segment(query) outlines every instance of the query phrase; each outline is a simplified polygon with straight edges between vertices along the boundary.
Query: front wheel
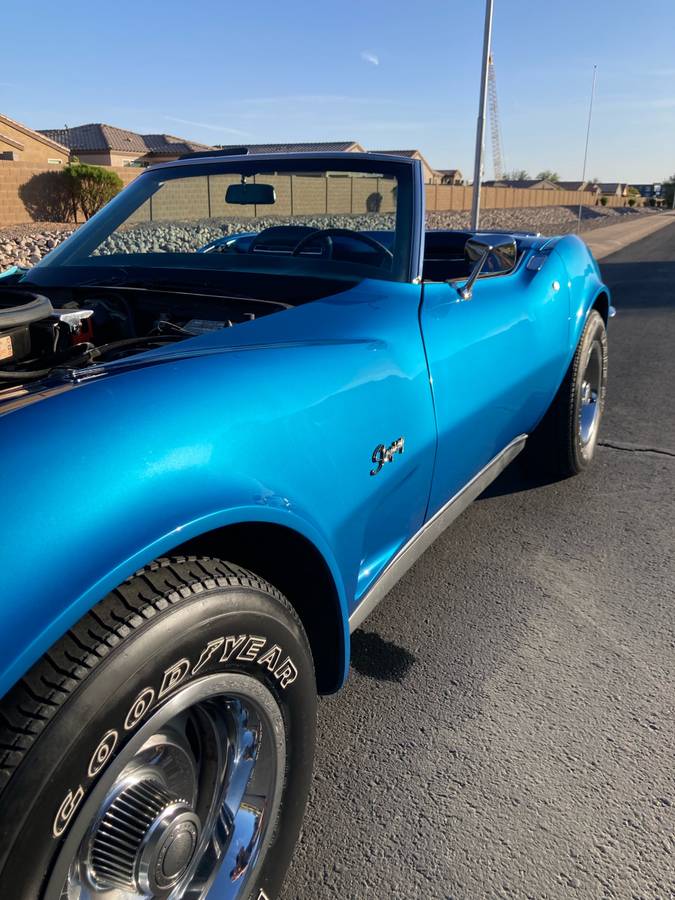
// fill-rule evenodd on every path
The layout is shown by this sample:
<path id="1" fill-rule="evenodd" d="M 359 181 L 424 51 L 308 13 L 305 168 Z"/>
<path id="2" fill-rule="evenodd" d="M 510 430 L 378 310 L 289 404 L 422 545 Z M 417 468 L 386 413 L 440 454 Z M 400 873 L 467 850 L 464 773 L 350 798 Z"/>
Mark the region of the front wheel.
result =
<path id="1" fill-rule="evenodd" d="M 302 626 L 287 601 L 270 585 L 240 568 L 212 559 L 182 558 L 158 561 L 112 592 L 47 653 L 0 703 L 0 896 L 19 900 L 204 900 L 273 900 L 279 890 L 299 832 L 310 783 L 315 743 L 316 689 L 311 655 Z"/>
<path id="2" fill-rule="evenodd" d="M 528 440 L 526 460 L 548 473 L 560 477 L 576 475 L 589 466 L 594 457 L 606 396 L 608 351 L 606 329 L 602 316 L 595 310 L 591 310 L 571 364 L 564 380 L 544 418 Z"/>

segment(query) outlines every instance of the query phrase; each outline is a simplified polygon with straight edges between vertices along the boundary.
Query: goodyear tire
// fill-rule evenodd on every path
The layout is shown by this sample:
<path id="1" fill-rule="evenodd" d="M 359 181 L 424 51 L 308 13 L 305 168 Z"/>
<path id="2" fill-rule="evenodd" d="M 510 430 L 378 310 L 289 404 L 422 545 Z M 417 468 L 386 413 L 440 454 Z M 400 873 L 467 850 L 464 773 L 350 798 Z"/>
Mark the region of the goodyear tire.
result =
<path id="1" fill-rule="evenodd" d="M 0 702 L 0 897 L 16 900 L 66 900 L 141 897 L 238 900 L 276 897 L 298 836 L 310 783 L 315 741 L 316 689 L 311 655 L 303 629 L 291 606 L 274 588 L 251 573 L 214 559 L 180 558 L 157 561 L 112 592 L 61 639 Z"/>
<path id="2" fill-rule="evenodd" d="M 527 442 L 526 452 L 523 456 L 526 464 L 548 474 L 563 478 L 580 473 L 589 466 L 594 457 L 606 396 L 608 351 L 606 329 L 601 314 L 591 309 L 571 364 L 550 408 Z"/>

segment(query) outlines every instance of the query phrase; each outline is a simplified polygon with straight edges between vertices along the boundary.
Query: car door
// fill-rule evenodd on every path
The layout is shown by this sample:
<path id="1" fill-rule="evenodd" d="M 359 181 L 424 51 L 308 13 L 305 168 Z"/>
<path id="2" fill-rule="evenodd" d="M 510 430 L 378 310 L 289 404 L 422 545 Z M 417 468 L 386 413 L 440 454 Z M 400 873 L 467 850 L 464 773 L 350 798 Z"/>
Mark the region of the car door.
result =
<path id="1" fill-rule="evenodd" d="M 424 283 L 421 319 L 436 412 L 438 441 L 428 516 L 432 516 L 515 438 L 532 430 L 550 403 L 564 373 L 569 312 L 569 280 L 561 258 L 551 252 L 539 266 L 528 268 L 526 254 L 512 273 L 478 277 L 470 300 L 462 300 L 457 289 L 458 282 Z"/>

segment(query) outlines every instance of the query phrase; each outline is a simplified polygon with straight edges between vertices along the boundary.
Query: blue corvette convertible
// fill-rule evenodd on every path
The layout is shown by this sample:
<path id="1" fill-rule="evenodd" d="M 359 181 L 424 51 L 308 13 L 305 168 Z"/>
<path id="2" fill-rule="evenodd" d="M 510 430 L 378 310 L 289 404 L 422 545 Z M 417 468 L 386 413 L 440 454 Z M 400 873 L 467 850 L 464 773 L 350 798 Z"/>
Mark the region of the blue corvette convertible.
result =
<path id="1" fill-rule="evenodd" d="M 348 671 L 350 635 L 430 543 L 518 454 L 562 477 L 578 473 L 593 460 L 605 398 L 609 297 L 591 253 L 579 238 L 424 230 L 424 189 L 419 161 L 367 153 L 190 157 L 149 169 L 35 268 L 0 276 L 0 468 L 2 480 L 0 639 L 0 897 L 13 900 L 272 899 L 277 896 L 299 832 L 312 773 L 317 695 L 338 690 Z"/>

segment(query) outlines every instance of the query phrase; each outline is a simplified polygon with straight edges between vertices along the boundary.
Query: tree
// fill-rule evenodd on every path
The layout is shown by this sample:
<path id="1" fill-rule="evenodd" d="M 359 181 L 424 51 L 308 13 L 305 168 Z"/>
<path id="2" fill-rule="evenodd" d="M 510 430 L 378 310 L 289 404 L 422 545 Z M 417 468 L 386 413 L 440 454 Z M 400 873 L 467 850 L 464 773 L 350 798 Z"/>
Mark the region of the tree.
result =
<path id="1" fill-rule="evenodd" d="M 77 208 L 81 209 L 87 220 L 98 211 L 122 189 L 123 183 L 120 177 L 114 172 L 99 166 L 83 164 L 76 161 L 65 166 L 62 172 L 70 191 L 75 219 L 77 218 Z"/>
<path id="2" fill-rule="evenodd" d="M 560 179 L 558 173 L 554 171 L 548 170 L 542 170 L 536 177 L 537 180 L 547 180 L 553 182 L 558 182 Z"/>
<path id="3" fill-rule="evenodd" d="M 518 181 L 529 180 L 530 177 L 528 172 L 523 169 L 519 170 L 515 169 L 510 172 L 505 173 L 505 180 Z"/>

